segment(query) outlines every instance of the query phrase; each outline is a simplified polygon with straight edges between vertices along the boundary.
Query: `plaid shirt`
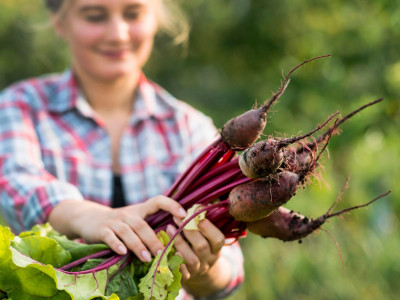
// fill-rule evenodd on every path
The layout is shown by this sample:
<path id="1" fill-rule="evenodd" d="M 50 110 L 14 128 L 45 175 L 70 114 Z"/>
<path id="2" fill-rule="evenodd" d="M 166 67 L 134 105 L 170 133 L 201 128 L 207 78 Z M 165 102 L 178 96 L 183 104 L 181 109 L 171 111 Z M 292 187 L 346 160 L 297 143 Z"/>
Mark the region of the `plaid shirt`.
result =
<path id="1" fill-rule="evenodd" d="M 92 109 L 80 91 L 71 70 L 60 74 L 49 75 L 20 82 L 4 90 L 0 95 L 0 198 L 0 207 L 5 220 L 16 233 L 31 228 L 34 224 L 45 222 L 52 208 L 64 199 L 84 199 L 110 206 L 112 197 L 112 164 L 111 141 L 100 119 Z M 133 113 L 121 141 L 120 156 L 121 176 L 127 204 L 138 203 L 156 195 L 163 194 L 172 184 L 175 179 L 196 156 L 216 138 L 216 129 L 210 119 L 183 102 L 177 100 L 160 87 L 142 76 L 140 80 Z M 235 275 L 228 290 L 238 285 L 243 275 L 241 267 L 241 253 L 231 247 L 226 247 L 223 252 L 236 252 L 236 256 L 228 253 L 228 257 L 234 257 Z"/>

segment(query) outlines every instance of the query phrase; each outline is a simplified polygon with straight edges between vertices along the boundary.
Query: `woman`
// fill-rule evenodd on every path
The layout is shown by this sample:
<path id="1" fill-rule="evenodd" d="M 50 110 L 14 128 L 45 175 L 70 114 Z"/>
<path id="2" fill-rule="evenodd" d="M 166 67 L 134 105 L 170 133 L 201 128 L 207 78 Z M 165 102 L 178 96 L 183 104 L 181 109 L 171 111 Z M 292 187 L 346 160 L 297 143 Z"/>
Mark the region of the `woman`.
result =
<path id="1" fill-rule="evenodd" d="M 167 22 L 165 5 L 159 0 L 47 0 L 46 4 L 50 10 L 55 31 L 68 44 L 71 54 L 71 69 L 64 72 L 23 81 L 8 88 L 0 96 L 0 118 L 4 125 L 0 130 L 0 167 L 1 211 L 11 227 L 17 232 L 27 229 L 37 223 L 49 222 L 55 229 L 71 238 L 81 237 L 88 242 L 106 242 L 116 253 L 123 254 L 131 250 L 143 261 L 148 261 L 163 247 L 144 219 L 159 210 L 164 210 L 172 214 L 178 222 L 187 214 L 177 202 L 161 195 L 172 183 L 176 177 L 200 151 L 214 139 L 216 131 L 209 118 L 173 97 L 161 88 L 144 77 L 142 69 L 150 54 L 157 31 Z M 237 247 L 224 247 L 224 235 L 210 222 L 205 220 L 200 223 L 200 231 L 184 232 L 185 238 L 176 239 L 175 247 L 187 263 L 181 267 L 183 287 L 194 296 L 224 297 L 242 281 L 241 254 Z M 171 236 L 177 227 L 170 226 L 167 231 Z"/>

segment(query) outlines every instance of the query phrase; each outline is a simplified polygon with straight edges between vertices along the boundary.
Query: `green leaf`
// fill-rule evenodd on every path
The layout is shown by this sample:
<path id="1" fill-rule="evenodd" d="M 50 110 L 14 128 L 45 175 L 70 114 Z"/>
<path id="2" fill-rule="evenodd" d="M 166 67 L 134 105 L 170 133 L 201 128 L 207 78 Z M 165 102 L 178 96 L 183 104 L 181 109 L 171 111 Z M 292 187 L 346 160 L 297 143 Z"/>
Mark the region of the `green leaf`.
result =
<path id="1" fill-rule="evenodd" d="M 192 219 L 184 228 L 186 230 L 200 230 L 198 229 L 198 225 L 204 218 L 205 220 L 206 212 L 206 211 L 204 211 Z M 184 222 L 197 212 L 199 210 L 205 207 L 199 204 L 195 204 L 187 211 L 187 215 L 184 219 L 183 222 Z"/>
<path id="2" fill-rule="evenodd" d="M 87 244 L 76 241 L 70 240 L 65 236 L 52 233 L 51 234 L 50 232 L 49 237 L 57 241 L 60 245 L 62 247 L 70 252 L 73 261 L 77 260 L 81 258 L 103 250 L 110 249 L 108 245 L 102 243 L 94 244 Z"/>
<path id="3" fill-rule="evenodd" d="M 49 223 L 44 223 L 46 224 L 38 224 L 33 226 L 30 230 L 22 232 L 19 235 L 19 237 L 23 238 L 23 237 L 35 235 L 42 236 L 47 236 L 52 233 L 55 233 L 54 229 L 53 229 Z"/>
<path id="4" fill-rule="evenodd" d="M 56 241 L 64 250 L 68 250 L 71 255 L 71 262 L 81 258 L 100 251 L 104 250 L 109 249 L 109 246 L 103 243 L 93 244 L 88 244 L 82 243 L 78 241 L 68 239 L 65 235 L 62 235 L 58 232 L 53 229 L 49 223 L 34 225 L 31 230 L 20 233 L 19 237 L 23 238 L 32 236 L 36 236 L 47 237 L 52 239 Z"/>
<path id="5" fill-rule="evenodd" d="M 29 235 L 22 238 L 16 236 L 10 245 L 22 253 L 29 256 L 31 258 L 44 264 L 49 264 L 57 268 L 63 266 L 71 261 L 71 255 L 69 251 L 65 250 L 54 240 L 45 236 L 33 235 Z"/>
<path id="6" fill-rule="evenodd" d="M 183 260 L 179 255 L 172 255 L 173 248 L 173 242 L 171 242 L 169 246 L 164 250 L 164 254 L 160 253 L 155 257 L 151 266 L 148 272 L 140 281 L 139 286 L 139 290 L 143 295 L 145 300 L 151 300 L 155 299 L 159 300 L 168 299 L 174 299 L 179 293 L 181 286 L 180 282 L 181 278 L 181 274 L 179 270 L 179 267 Z M 159 232 L 159 239 L 161 235 L 161 240 L 163 243 L 167 239 L 168 235 Z"/>
<path id="7" fill-rule="evenodd" d="M 29 271 L 22 268 L 17 268 L 12 274 L 9 279 L 8 289 L 7 290 L 8 296 L 14 299 L 19 299 L 23 300 L 27 299 L 38 299 L 49 298 L 57 300 L 71 299 L 71 298 L 66 291 L 60 290 L 57 287 L 54 283 L 54 280 L 41 270 L 36 269 L 31 267 Z"/>
<path id="8" fill-rule="evenodd" d="M 49 283 L 49 277 L 42 273 L 35 270 L 31 272 L 27 273 L 22 269 L 13 263 L 12 248 L 15 252 L 16 250 L 10 246 L 13 239 L 16 238 L 20 239 L 19 237 L 15 237 L 7 227 L 0 227 L 0 289 L 6 292 L 8 297 L 14 299 L 19 299 L 23 300 L 28 299 L 43 299 L 43 297 L 55 299 L 71 299 L 66 296 L 65 292 L 61 292 L 54 287 L 54 284 L 50 284 L 49 288 L 44 289 L 40 287 Z M 21 254 L 21 260 L 28 261 L 30 258 L 25 255 Z"/>
<path id="9" fill-rule="evenodd" d="M 76 300 L 105 299 L 116 300 L 120 298 L 114 294 L 106 297 L 105 292 L 107 281 L 119 268 L 120 263 L 109 268 L 95 273 L 82 274 L 78 275 L 70 274 L 56 270 L 53 266 L 49 264 L 45 265 L 22 253 L 11 245 L 16 245 L 23 249 L 32 241 L 43 241 L 51 244 L 48 239 L 42 237 L 38 231 L 28 233 L 15 237 L 7 227 L 0 227 L 0 289 L 5 292 L 10 299 L 27 300 L 32 300 L 48 298 L 57 300 L 72 299 Z M 65 249 L 53 247 L 51 251 L 57 249 L 64 253 Z M 21 244 L 21 240 L 25 240 L 29 242 Z M 46 260 L 51 260 L 51 258 L 46 257 Z M 41 247 L 42 250 L 47 247 Z"/>
<path id="10" fill-rule="evenodd" d="M 11 253 L 9 249 L 11 241 L 15 237 L 12 233 L 10 229 L 7 227 L 0 226 L 0 290 L 7 291 L 7 286 L 5 282 L 9 275 L 15 270 L 11 262 Z"/>
<path id="11" fill-rule="evenodd" d="M 169 235 L 163 230 L 161 230 L 157 233 L 157 237 L 161 242 L 164 246 L 166 246 L 170 239 Z"/>
<path id="12" fill-rule="evenodd" d="M 129 297 L 125 300 L 144 300 L 144 298 L 143 294 L 139 294 L 141 293 L 138 294 L 134 296 Z"/>
<path id="13" fill-rule="evenodd" d="M 153 298 L 161 300 L 166 299 L 168 293 L 167 289 L 173 282 L 173 274 L 169 268 L 167 264 L 166 257 L 161 258 L 161 261 L 159 265 L 156 265 L 160 258 L 160 254 L 156 256 L 156 257 L 147 275 L 140 280 L 139 287 L 140 292 L 143 293 L 145 300 L 155 299 Z"/>
<path id="14" fill-rule="evenodd" d="M 109 283 L 107 289 L 107 294 L 115 293 L 116 294 L 123 299 L 127 299 L 128 297 L 137 295 L 138 293 L 137 283 L 134 280 L 133 273 L 133 264 L 129 264 L 131 265 L 124 267 L 120 272 L 115 275 Z"/>
<path id="15" fill-rule="evenodd" d="M 182 287 L 181 283 L 182 275 L 179 269 L 181 264 L 184 263 L 184 259 L 180 256 L 176 255 L 172 255 L 174 256 L 169 257 L 168 262 L 169 267 L 172 271 L 174 279 L 172 283 L 168 286 L 167 291 L 168 291 L 168 295 L 167 299 L 169 300 L 173 300 L 179 295 L 179 291 L 180 291 Z"/>
<path id="16" fill-rule="evenodd" d="M 54 268 L 66 264 L 71 261 L 70 251 L 75 251 L 75 258 L 108 248 L 100 244 L 88 245 L 69 240 L 64 236 L 53 230 L 49 224 L 35 226 L 29 231 L 23 232 L 18 236 L 14 236 L 8 227 L 0 227 L 0 289 L 6 293 L 5 297 L 24 300 L 33 299 L 53 299 L 57 300 L 72 299 L 76 300 L 105 299 L 115 300 L 120 299 L 129 299 L 133 300 L 150 299 L 152 292 L 156 299 L 175 299 L 181 288 L 181 274 L 178 269 L 183 262 L 181 257 L 176 255 L 171 243 L 161 258 L 161 253 L 154 259 L 152 264 L 135 260 L 117 273 L 122 262 L 115 265 L 106 270 L 90 273 L 77 275 L 70 272 L 64 272 Z M 80 271 L 92 269 L 105 259 L 90 259 L 81 266 L 75 267 L 73 271 Z M 162 230 L 157 236 L 164 245 L 168 244 L 169 236 Z M 156 284 L 153 285 L 153 274 Z M 161 261 L 157 268 L 157 260 Z M 149 294 L 149 285 L 152 289 Z M 94 252 L 90 247 L 96 248 Z"/>
<path id="17" fill-rule="evenodd" d="M 115 295 L 105 296 L 105 288 L 108 278 L 113 275 L 119 266 L 115 265 L 107 270 L 103 270 L 92 274 L 92 273 L 76 275 L 67 274 L 63 272 L 57 271 L 50 265 L 43 265 L 24 255 L 13 248 L 9 248 L 12 253 L 12 261 L 19 271 L 12 273 L 18 276 L 11 276 L 8 282 L 8 286 L 12 287 L 19 283 L 21 290 L 10 289 L 6 289 L 9 296 L 15 299 L 35 299 L 31 297 L 37 297 L 37 288 L 41 293 L 54 294 L 53 297 L 58 293 L 62 294 L 67 293 L 71 299 L 80 300 L 93 299 L 98 297 L 101 299 L 120 299 Z M 30 278 L 37 279 L 34 283 L 28 280 Z"/>

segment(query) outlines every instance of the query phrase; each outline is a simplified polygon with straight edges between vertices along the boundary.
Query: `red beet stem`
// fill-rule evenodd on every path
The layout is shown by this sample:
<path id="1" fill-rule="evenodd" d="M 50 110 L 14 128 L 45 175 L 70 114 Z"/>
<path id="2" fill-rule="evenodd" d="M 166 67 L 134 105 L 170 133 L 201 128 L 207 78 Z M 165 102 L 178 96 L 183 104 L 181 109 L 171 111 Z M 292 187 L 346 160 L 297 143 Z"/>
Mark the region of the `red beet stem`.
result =
<path id="1" fill-rule="evenodd" d="M 222 141 L 221 137 L 220 137 L 216 140 L 205 149 L 204 148 L 203 152 L 199 155 L 197 157 L 185 171 L 185 172 L 180 175 L 178 179 L 174 182 L 170 189 L 164 194 L 168 197 L 171 197 L 172 195 L 175 191 L 179 184 L 181 184 L 182 180 L 187 177 L 188 173 L 203 159 L 207 156 L 211 150 L 217 147 Z"/>
<path id="2" fill-rule="evenodd" d="M 221 143 L 211 150 L 204 160 L 200 161 L 197 165 L 192 168 L 191 172 L 188 173 L 181 183 L 177 188 L 178 189 L 175 195 L 172 195 L 172 199 L 179 200 L 189 187 L 194 182 L 205 172 L 217 163 L 222 157 L 229 149 L 225 143 Z"/>
<path id="3" fill-rule="evenodd" d="M 84 263 L 89 259 L 92 259 L 106 256 L 110 254 L 114 253 L 111 249 L 107 249 L 107 250 L 100 251 L 87 256 L 72 262 L 58 269 L 63 270 L 68 270 L 76 266 L 78 266 Z"/>
<path id="4" fill-rule="evenodd" d="M 184 201 L 180 201 L 181 205 L 187 209 L 196 204 L 200 204 L 205 205 L 217 199 L 221 196 L 228 193 L 235 187 L 238 185 L 251 181 L 252 180 L 246 177 L 242 176 L 237 179 L 233 180 L 232 182 L 221 187 L 217 189 L 210 188 L 211 191 L 201 198 L 199 197 L 185 197 Z M 173 221 L 171 216 L 168 212 L 161 211 L 156 214 L 156 218 L 152 219 L 153 220 L 147 221 L 152 228 L 156 228 L 168 224 Z"/>

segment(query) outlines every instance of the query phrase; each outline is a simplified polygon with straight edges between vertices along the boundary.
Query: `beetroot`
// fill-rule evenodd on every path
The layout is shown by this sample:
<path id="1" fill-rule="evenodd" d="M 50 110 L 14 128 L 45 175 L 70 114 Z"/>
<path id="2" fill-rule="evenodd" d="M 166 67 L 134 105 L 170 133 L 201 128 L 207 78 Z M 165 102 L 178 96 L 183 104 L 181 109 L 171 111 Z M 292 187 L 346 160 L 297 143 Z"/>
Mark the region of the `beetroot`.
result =
<path id="1" fill-rule="evenodd" d="M 280 97 L 286 89 L 290 81 L 290 77 L 293 72 L 303 65 L 311 61 L 322 58 L 332 56 L 330 55 L 325 55 L 308 59 L 290 70 L 284 78 L 278 91 L 274 93 L 271 99 L 259 108 L 252 109 L 232 119 L 225 123 L 221 130 L 221 136 L 223 141 L 233 150 L 242 150 L 248 148 L 256 142 L 262 133 L 267 123 L 267 113 L 271 107 Z"/>
<path id="2" fill-rule="evenodd" d="M 284 241 L 290 241 L 299 240 L 311 234 L 319 228 L 330 218 L 358 208 L 364 207 L 381 198 L 389 194 L 392 191 L 389 191 L 364 204 L 355 206 L 332 213 L 330 212 L 334 207 L 334 205 L 323 215 L 315 219 L 310 219 L 300 214 L 283 207 L 280 207 L 265 218 L 252 222 L 247 222 L 247 230 L 255 234 L 265 238 L 275 238 Z"/>
<path id="3" fill-rule="evenodd" d="M 298 187 L 299 180 L 300 178 L 298 174 L 291 172 L 282 172 L 273 176 L 267 180 L 259 180 L 239 185 L 232 190 L 229 195 L 229 214 L 236 220 L 246 222 L 258 220 L 266 216 L 293 197 Z"/>
<path id="4" fill-rule="evenodd" d="M 286 88 L 290 80 L 286 79 L 278 92 L 264 105 L 257 109 L 252 109 L 230 120 L 222 126 L 221 135 L 222 139 L 229 145 L 231 149 L 238 150 L 246 149 L 256 142 L 262 133 L 267 123 L 266 114 L 271 106 L 282 94 Z"/>
<path id="5" fill-rule="evenodd" d="M 320 227 L 325 220 L 321 217 L 316 220 L 312 220 L 302 215 L 283 207 L 279 207 L 279 208 L 266 217 L 256 221 L 247 223 L 247 230 L 254 234 L 258 235 L 264 238 L 270 237 L 271 238 L 275 238 L 284 241 L 291 241 L 303 238 Z"/>
<path id="6" fill-rule="evenodd" d="M 239 165 L 243 173 L 248 177 L 254 179 L 262 178 L 266 177 L 276 171 L 283 161 L 283 152 L 279 146 L 279 141 L 272 138 L 259 142 L 254 145 L 243 152 L 240 156 L 239 161 Z"/>
<path id="7" fill-rule="evenodd" d="M 283 149 L 288 145 L 296 142 L 310 136 L 310 135 L 324 127 L 332 118 L 338 114 L 338 113 L 331 115 L 322 125 L 317 126 L 317 128 L 301 136 L 285 139 L 270 138 L 259 142 L 244 151 L 240 156 L 239 161 L 239 165 L 243 173 L 248 177 L 254 179 L 263 178 L 276 171 L 280 167 L 284 160 L 284 154 Z"/>

